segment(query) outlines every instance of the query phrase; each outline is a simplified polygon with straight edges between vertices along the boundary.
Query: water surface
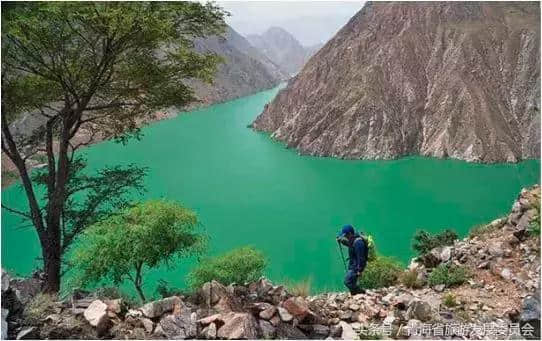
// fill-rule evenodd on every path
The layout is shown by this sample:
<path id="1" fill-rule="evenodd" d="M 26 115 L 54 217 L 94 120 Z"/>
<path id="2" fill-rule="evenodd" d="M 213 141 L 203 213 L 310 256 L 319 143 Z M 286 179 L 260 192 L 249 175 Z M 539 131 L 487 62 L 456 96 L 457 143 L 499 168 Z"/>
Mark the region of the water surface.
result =
<path id="1" fill-rule="evenodd" d="M 153 124 L 144 129 L 144 138 L 124 146 L 107 141 L 84 150 L 92 170 L 108 165 L 134 163 L 149 167 L 146 198 L 163 198 L 174 199 L 195 210 L 210 238 L 210 254 L 217 254 L 239 246 L 252 245 L 262 250 L 269 259 L 268 276 L 275 281 L 296 280 L 311 277 L 317 290 L 342 288 L 342 264 L 334 238 L 340 226 L 348 222 L 373 236 L 380 252 L 406 262 L 412 255 L 411 238 L 416 229 L 423 228 L 431 231 L 452 228 L 464 235 L 471 226 L 489 221 L 507 212 L 520 189 L 538 181 L 540 162 L 535 160 L 514 164 L 483 165 L 459 161 L 412 157 L 391 161 L 354 161 L 300 156 L 264 134 L 246 128 L 276 94 L 278 88 L 233 101 L 209 107 Z M 19 219 L 3 209 L 2 214 L 2 266 L 25 275 L 40 263 L 36 259 L 40 253 L 35 231 L 28 228 L 18 228 Z M 184 260 L 171 269 L 163 268 L 150 272 L 146 279 L 146 292 L 153 293 L 158 279 L 162 278 L 177 286 L 184 286 L 185 274 L 194 262 Z M 15 185 L 2 192 L 3 203 L 23 208 L 26 202 L 22 191 Z"/>

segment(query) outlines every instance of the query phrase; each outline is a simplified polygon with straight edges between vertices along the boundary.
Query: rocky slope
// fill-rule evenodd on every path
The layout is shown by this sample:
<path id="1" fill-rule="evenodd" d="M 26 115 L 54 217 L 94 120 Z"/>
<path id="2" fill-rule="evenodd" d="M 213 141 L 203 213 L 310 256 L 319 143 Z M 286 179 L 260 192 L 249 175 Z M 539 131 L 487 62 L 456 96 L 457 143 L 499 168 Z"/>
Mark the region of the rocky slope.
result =
<path id="1" fill-rule="evenodd" d="M 260 35 L 248 35 L 247 40 L 255 47 L 288 74 L 291 75 L 295 74 L 299 72 L 310 56 L 317 51 L 313 50 L 318 46 L 312 46 L 310 50 L 304 47 L 287 31 L 279 27 L 272 27 Z"/>
<path id="2" fill-rule="evenodd" d="M 224 37 L 210 37 L 195 41 L 196 51 L 216 53 L 224 58 L 224 62 L 219 66 L 218 71 L 211 85 L 198 81 L 188 81 L 189 85 L 193 87 L 196 95 L 201 102 L 199 105 L 207 105 L 225 101 L 244 96 L 266 89 L 272 88 L 289 77 L 276 64 L 255 48 L 249 42 L 230 27 L 228 27 Z"/>
<path id="3" fill-rule="evenodd" d="M 456 241 L 450 246 L 436 248 L 423 257 L 413 259 L 409 267 L 420 281 L 421 287 L 414 289 L 399 285 L 366 292 L 355 296 L 342 292 L 325 293 L 309 297 L 294 296 L 282 286 L 277 286 L 265 279 L 249 284 L 224 286 L 214 281 L 207 283 L 195 294 L 188 296 L 174 296 L 151 302 L 139 307 L 129 307 L 122 299 L 78 293 L 61 302 L 41 300 L 37 310 L 35 302 L 29 310 L 29 302 L 36 301 L 40 281 L 39 276 L 24 280 L 10 278 L 2 271 L 2 324 L 3 338 L 52 338 L 185 339 L 190 338 L 219 339 L 254 339 L 258 338 L 299 339 L 364 339 L 382 337 L 420 339 L 475 339 L 536 338 L 540 333 L 540 237 L 529 232 L 532 221 L 540 218 L 540 187 L 536 186 L 522 192 L 513 205 L 511 213 L 506 217 L 498 219 L 478 230 L 475 236 Z M 471 275 L 466 284 L 450 287 L 439 285 L 431 287 L 423 282 L 438 264 L 454 264 L 466 267 Z M 24 319 L 21 314 L 24 309 L 33 313 Z"/>
<path id="4" fill-rule="evenodd" d="M 538 3 L 441 2 L 423 3 L 380 2 L 369 3 L 346 24 L 305 66 L 302 71 L 265 109 L 252 125 L 258 130 L 272 132 L 273 136 L 304 154 L 360 159 L 389 159 L 411 154 L 417 154 L 442 158 L 448 157 L 478 162 L 511 162 L 540 156 L 540 11 Z"/>

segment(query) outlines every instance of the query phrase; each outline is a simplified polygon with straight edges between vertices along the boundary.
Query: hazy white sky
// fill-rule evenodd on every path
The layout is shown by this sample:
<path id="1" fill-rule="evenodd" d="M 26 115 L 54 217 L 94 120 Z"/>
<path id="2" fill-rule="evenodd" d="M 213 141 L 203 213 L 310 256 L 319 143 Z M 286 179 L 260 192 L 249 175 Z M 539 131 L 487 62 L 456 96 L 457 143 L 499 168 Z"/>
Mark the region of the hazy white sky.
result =
<path id="1" fill-rule="evenodd" d="M 231 13 L 226 22 L 242 35 L 261 33 L 271 26 L 278 26 L 284 28 L 292 34 L 304 45 L 311 45 L 328 40 L 356 13 L 362 8 L 364 1 L 217 1 L 218 4 Z"/>

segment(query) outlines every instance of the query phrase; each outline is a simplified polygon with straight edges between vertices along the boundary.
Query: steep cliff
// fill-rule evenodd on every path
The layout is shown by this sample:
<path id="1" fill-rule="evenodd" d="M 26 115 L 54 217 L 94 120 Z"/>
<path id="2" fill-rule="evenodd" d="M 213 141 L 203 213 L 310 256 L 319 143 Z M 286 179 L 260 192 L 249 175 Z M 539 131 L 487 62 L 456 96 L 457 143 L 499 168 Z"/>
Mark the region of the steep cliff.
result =
<path id="1" fill-rule="evenodd" d="M 292 75 L 300 71 L 310 55 L 310 52 L 305 49 L 292 35 L 283 29 L 278 27 L 271 27 L 261 35 L 251 35 L 247 36 L 247 40 L 255 47 L 287 73 Z"/>
<path id="2" fill-rule="evenodd" d="M 206 105 L 233 99 L 276 86 L 281 81 L 288 78 L 288 75 L 284 72 L 274 63 L 250 44 L 247 40 L 232 29 L 228 27 L 224 37 L 211 37 L 195 41 L 196 51 L 216 53 L 224 58 L 224 62 L 219 67 L 212 84 L 189 80 L 187 82 L 194 90 L 201 104 Z"/>
<path id="3" fill-rule="evenodd" d="M 256 129 L 271 132 L 273 136 L 304 154 L 367 159 L 389 159 L 411 154 L 418 154 L 444 158 L 448 157 L 479 162 L 511 162 L 540 156 L 540 11 L 538 3 L 441 2 L 423 3 L 369 3 L 358 13 L 307 63 L 303 69 L 252 124 Z"/>

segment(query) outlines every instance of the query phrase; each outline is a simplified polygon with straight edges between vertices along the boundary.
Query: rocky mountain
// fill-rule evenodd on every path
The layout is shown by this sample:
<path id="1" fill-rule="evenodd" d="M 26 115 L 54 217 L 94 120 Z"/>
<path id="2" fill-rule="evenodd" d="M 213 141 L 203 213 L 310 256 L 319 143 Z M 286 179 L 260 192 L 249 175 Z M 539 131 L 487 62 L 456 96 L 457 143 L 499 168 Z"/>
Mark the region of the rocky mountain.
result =
<path id="1" fill-rule="evenodd" d="M 290 33 L 279 27 L 271 27 L 261 35 L 248 35 L 247 40 L 255 47 L 287 73 L 292 75 L 300 71 L 310 55 L 310 52 L 305 49 Z"/>
<path id="2" fill-rule="evenodd" d="M 353 296 L 344 292 L 327 292 L 307 297 L 292 294 L 283 285 L 274 285 L 264 278 L 252 283 L 223 285 L 215 281 L 205 283 L 200 290 L 190 295 L 168 297 L 137 306 L 116 297 L 108 297 L 103 294 L 78 291 L 61 302 L 48 295 L 39 295 L 41 278 L 38 274 L 28 279 L 13 278 L 2 270 L 2 339 L 110 339 L 344 339 L 348 340 L 389 338 L 398 339 L 540 339 L 540 237 L 532 233 L 531 224 L 540 219 L 540 185 L 522 190 L 509 215 L 477 228 L 476 234 L 447 246 L 435 248 L 424 256 L 412 259 L 408 270 L 419 283 L 416 287 L 407 286 L 403 283 Z M 428 275 L 441 266 L 459 266 L 467 269 L 469 279 L 463 283 L 430 285 Z"/>
<path id="3" fill-rule="evenodd" d="M 254 129 L 271 132 L 274 137 L 305 154 L 355 159 L 390 159 L 413 154 L 480 162 L 515 162 L 523 159 L 540 157 L 540 11 L 539 3 L 442 2 L 420 3 L 378 2 L 369 3 L 346 24 L 305 66 L 254 122 Z"/>
<path id="4" fill-rule="evenodd" d="M 216 36 L 195 40 L 195 49 L 200 52 L 210 52 L 218 54 L 224 58 L 224 62 L 219 67 L 212 84 L 208 84 L 198 81 L 191 80 L 187 82 L 195 91 L 196 95 L 203 105 L 217 103 L 248 95 L 266 89 L 272 88 L 289 77 L 277 65 L 255 48 L 243 37 L 234 30 L 228 26 L 223 38 Z"/>

